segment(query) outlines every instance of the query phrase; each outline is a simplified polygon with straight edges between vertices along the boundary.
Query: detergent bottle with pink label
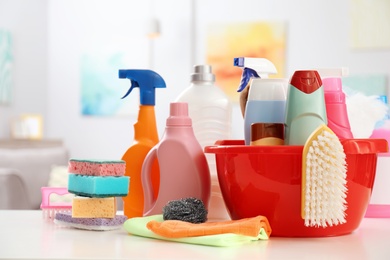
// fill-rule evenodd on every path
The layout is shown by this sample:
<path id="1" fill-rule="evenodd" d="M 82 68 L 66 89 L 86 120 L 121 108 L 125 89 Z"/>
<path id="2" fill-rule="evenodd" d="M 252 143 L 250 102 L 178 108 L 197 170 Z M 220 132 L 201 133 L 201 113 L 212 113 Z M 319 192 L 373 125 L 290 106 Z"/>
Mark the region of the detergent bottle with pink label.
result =
<path id="1" fill-rule="evenodd" d="M 184 102 L 174 102 L 170 104 L 170 116 L 167 118 L 165 131 L 159 143 L 151 149 L 145 158 L 142 168 L 142 182 L 144 193 L 144 216 L 158 214 L 162 214 L 163 207 L 171 200 L 178 200 L 184 198 L 194 197 L 203 201 L 204 205 L 208 208 L 211 188 L 211 182 L 208 164 L 202 148 L 195 136 L 192 126 L 192 121 L 188 114 L 188 103 Z M 160 171 L 160 184 L 157 196 L 154 193 L 151 180 L 152 164 L 156 158 L 158 162 Z"/>

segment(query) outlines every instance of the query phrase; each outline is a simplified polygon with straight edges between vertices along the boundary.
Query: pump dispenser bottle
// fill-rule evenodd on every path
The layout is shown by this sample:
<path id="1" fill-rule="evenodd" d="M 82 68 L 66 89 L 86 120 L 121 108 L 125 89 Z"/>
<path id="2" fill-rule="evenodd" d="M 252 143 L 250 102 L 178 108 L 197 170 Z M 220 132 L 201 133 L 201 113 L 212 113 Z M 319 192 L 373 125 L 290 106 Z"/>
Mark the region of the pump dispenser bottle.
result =
<path id="1" fill-rule="evenodd" d="M 209 145 L 214 145 L 217 140 L 227 140 L 231 138 L 232 105 L 229 99 L 221 89 L 215 85 L 215 76 L 212 72 L 212 67 L 208 65 L 196 65 L 191 76 L 190 86 L 181 93 L 176 100 L 178 102 L 188 102 L 189 115 L 192 119 L 192 123 L 195 136 L 203 149 Z M 209 218 L 221 219 L 228 218 L 228 214 L 224 203 L 218 180 L 216 168 L 215 155 L 211 154 L 206 154 L 207 161 L 209 166 L 211 178 L 211 188 L 210 209 L 208 214 Z"/>
<path id="2" fill-rule="evenodd" d="M 170 104 L 170 116 L 167 118 L 165 131 L 159 143 L 150 150 L 145 159 L 142 168 L 142 182 L 144 190 L 144 216 L 156 214 L 162 214 L 162 209 L 170 200 L 178 200 L 183 198 L 194 197 L 203 201 L 204 205 L 208 207 L 210 195 L 210 174 L 205 155 L 201 146 L 195 137 L 191 119 L 188 115 L 188 104 L 184 102 L 175 102 Z M 152 171 L 152 162 L 158 159 L 160 171 L 160 183 L 158 195 L 155 193 L 152 187 L 151 175 Z"/>
<path id="3" fill-rule="evenodd" d="M 142 167 L 143 162 L 147 154 L 159 141 L 154 108 L 155 104 L 155 88 L 165 88 L 166 86 L 162 77 L 154 71 L 148 70 L 119 70 L 119 78 L 126 78 L 131 80 L 131 87 L 123 98 L 130 94 L 133 89 L 137 87 L 140 89 L 140 103 L 137 121 L 134 125 L 134 143 L 125 153 L 122 158 L 126 163 L 126 168 L 125 175 L 130 177 L 130 182 L 128 195 L 123 198 L 124 206 L 123 204 L 124 214 L 129 218 L 143 216 L 144 196 L 141 179 Z M 159 170 L 157 162 L 151 162 L 151 188 L 154 192 L 154 194 L 158 194 L 159 180 Z"/>
<path id="4" fill-rule="evenodd" d="M 285 119 L 285 110 L 287 86 L 288 83 L 286 79 L 277 78 L 273 79 L 268 78 L 268 73 L 276 73 L 276 69 L 272 62 L 266 59 L 260 58 L 235 58 L 233 65 L 244 68 L 243 75 L 240 86 L 238 90 L 239 92 L 244 90 L 249 82 L 250 82 L 247 100 L 245 109 L 244 110 L 244 130 L 245 144 L 250 146 L 251 138 L 251 125 L 255 123 L 272 123 L 283 124 Z M 246 71 L 253 72 L 249 75 L 252 75 L 251 81 L 249 81 Z"/>

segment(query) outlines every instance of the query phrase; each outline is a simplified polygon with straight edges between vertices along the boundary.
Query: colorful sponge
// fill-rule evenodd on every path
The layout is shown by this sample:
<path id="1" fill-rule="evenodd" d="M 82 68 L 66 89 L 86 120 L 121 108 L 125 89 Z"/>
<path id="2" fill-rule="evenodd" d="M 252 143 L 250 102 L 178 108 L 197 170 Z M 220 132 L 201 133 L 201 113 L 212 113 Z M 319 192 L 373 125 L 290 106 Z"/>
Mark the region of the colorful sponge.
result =
<path id="1" fill-rule="evenodd" d="M 124 175 L 125 171 L 125 162 L 121 160 L 104 160 L 100 161 L 94 160 L 88 160 L 70 159 L 68 167 L 68 192 L 78 195 L 72 199 L 72 214 L 56 214 L 54 222 L 58 224 L 84 229 L 95 230 L 109 230 L 117 228 L 122 225 L 127 218 L 126 216 L 116 215 L 117 210 L 116 205 L 116 197 L 127 196 L 130 178 Z"/>
<path id="2" fill-rule="evenodd" d="M 69 174 L 68 185 L 68 192 L 81 196 L 92 197 L 99 197 L 97 198 L 108 197 L 125 196 L 128 194 L 129 178 L 128 176 L 116 177 L 110 176 L 104 177 L 90 176 L 75 174 Z"/>
<path id="3" fill-rule="evenodd" d="M 72 205 L 72 217 L 77 218 L 114 218 L 116 214 L 117 209 L 116 208 L 116 201 L 115 197 L 103 198 L 96 198 L 80 197 L 78 196 L 73 198 Z"/>
<path id="4" fill-rule="evenodd" d="M 70 159 L 68 166 L 68 172 L 74 174 L 78 174 L 96 176 L 123 176 L 125 173 L 125 169 L 126 165 L 124 160 L 88 160 Z"/>
<path id="5" fill-rule="evenodd" d="M 103 231 L 108 230 L 112 230 L 120 228 L 127 219 L 127 217 L 123 215 L 117 215 L 113 218 L 75 218 L 69 213 L 57 213 L 54 220 L 54 223 L 65 226 L 68 226 L 80 229 L 92 230 Z"/>

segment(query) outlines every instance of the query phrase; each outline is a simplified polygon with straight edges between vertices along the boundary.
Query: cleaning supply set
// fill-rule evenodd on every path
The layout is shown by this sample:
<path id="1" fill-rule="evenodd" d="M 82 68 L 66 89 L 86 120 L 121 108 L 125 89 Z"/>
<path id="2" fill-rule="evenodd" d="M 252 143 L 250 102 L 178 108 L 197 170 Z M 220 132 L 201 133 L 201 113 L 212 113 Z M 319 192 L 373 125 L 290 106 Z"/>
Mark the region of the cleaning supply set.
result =
<path id="1" fill-rule="evenodd" d="M 274 143 L 268 144 L 257 141 L 283 137 L 272 122 L 268 125 L 262 120 L 251 122 L 252 135 L 251 140 L 253 145 L 249 146 L 245 137 L 245 142 L 234 140 L 221 140 L 205 148 L 205 153 L 215 153 L 221 190 L 230 215 L 232 219 L 239 219 L 261 215 L 268 218 L 273 229 L 273 236 L 300 236 L 309 237 L 343 235 L 351 232 L 358 227 L 366 209 L 371 195 L 375 173 L 377 154 L 388 151 L 386 140 L 351 139 L 345 105 L 345 97 L 341 90 L 339 79 L 334 80 L 327 70 L 322 72 L 326 87 L 325 92 L 320 74 L 315 70 L 295 71 L 290 80 L 287 92 L 284 123 L 284 145 Z M 330 110 L 332 124 L 328 124 L 327 110 Z M 254 78 L 249 89 L 249 94 L 255 81 L 261 82 L 261 79 Z M 361 169 L 367 169 L 364 180 L 359 175 L 363 174 Z M 235 66 L 245 59 L 235 58 Z M 244 116 L 248 113 L 249 96 Z M 271 131 L 267 132 L 265 126 L 269 126 Z M 258 115 L 265 110 L 257 110 Z"/>
<path id="2" fill-rule="evenodd" d="M 134 126 L 134 143 L 124 154 L 121 162 L 126 163 L 125 168 L 109 166 L 96 168 L 88 165 L 94 161 L 74 160 L 68 190 L 77 195 L 73 202 L 81 206 L 72 208 L 72 215 L 56 213 L 56 222 L 80 228 L 102 230 L 114 228 L 122 223 L 128 234 L 179 242 L 218 246 L 236 245 L 261 239 L 268 239 L 272 232 L 275 236 L 326 236 L 350 233 L 358 227 L 369 200 L 375 175 L 376 155 L 389 149 L 385 140 L 340 140 L 328 126 L 323 85 L 318 71 L 296 71 L 288 84 L 286 79 L 267 79 L 267 74 L 277 72 L 272 63 L 266 59 L 236 58 L 234 64 L 245 69 L 239 91 L 243 92 L 240 98 L 244 117 L 245 141 L 215 139 L 212 146 L 202 136 L 201 129 L 191 123 L 202 124 L 205 117 L 196 117 L 197 111 L 203 111 L 201 100 L 197 96 L 204 88 L 203 101 L 211 91 L 201 85 L 214 86 L 214 77 L 209 66 L 196 66 L 191 85 L 175 102 L 170 103 L 170 112 L 162 139 L 158 138 L 154 109 L 155 101 L 155 88 L 166 88 L 165 83 L 161 76 L 151 70 L 119 70 L 119 77 L 131 79 L 131 87 L 123 99 L 136 87 L 140 87 L 140 108 L 137 122 Z M 210 169 L 202 145 L 206 153 L 214 153 L 219 184 L 231 221 L 205 222 L 209 204 L 211 189 Z M 217 113 L 213 116 L 228 126 L 230 118 L 230 105 L 221 94 L 221 101 L 217 110 L 225 112 L 223 116 Z M 123 196 L 125 216 L 118 220 L 115 207 L 109 208 L 116 201 L 106 197 Z M 204 204 L 195 211 L 187 211 L 189 206 L 199 200 Z M 179 212 L 167 212 L 182 202 L 189 203 L 185 198 L 191 199 L 189 205 L 176 207 Z M 124 172 L 113 176 L 107 176 L 114 168 Z M 367 169 L 366 179 L 355 177 L 361 175 L 361 169 Z M 184 219 L 199 219 L 198 224 L 188 223 Z M 179 216 L 179 221 L 165 216 Z M 95 201 L 104 208 L 98 211 Z M 88 163 L 80 168 L 76 163 Z M 229 132 L 225 127 L 221 133 L 225 134 Z M 97 172 L 103 176 L 92 176 Z M 121 181 L 114 182 L 115 177 Z M 192 215 L 186 216 L 185 211 Z"/>
<path id="3" fill-rule="evenodd" d="M 196 65 L 190 78 L 190 85 L 177 97 L 176 102 L 188 102 L 188 113 L 191 118 L 195 136 L 203 149 L 209 145 L 213 145 L 216 140 L 230 139 L 232 130 L 232 106 L 231 102 L 225 93 L 219 87 L 215 85 L 215 76 L 212 72 L 212 67 L 209 65 Z M 209 214 L 210 218 L 221 219 L 227 218 L 228 216 L 223 200 L 217 177 L 216 169 L 215 156 L 206 153 L 206 157 L 208 164 L 211 177 L 211 191 L 209 207 Z"/>
<path id="4" fill-rule="evenodd" d="M 161 76 L 155 72 L 150 70 L 119 70 L 119 78 L 128 78 L 131 82 L 131 86 L 124 98 L 135 88 L 139 88 L 140 96 L 140 100 L 139 111 L 137 121 L 134 125 L 134 139 L 133 143 L 124 154 L 122 158 L 126 163 L 126 168 L 125 175 L 131 178 L 130 186 L 128 188 L 128 195 L 123 198 L 123 202 L 124 214 L 128 217 L 142 216 L 144 211 L 144 195 L 141 178 L 142 165 L 147 154 L 159 141 L 156 123 L 155 112 L 154 108 L 155 104 L 155 88 L 166 88 L 165 82 Z M 157 196 L 159 189 L 160 176 L 157 161 L 151 163 L 150 172 L 152 195 Z"/>
<path id="5" fill-rule="evenodd" d="M 76 194 L 72 201 L 72 209 L 71 213 L 56 213 L 54 221 L 57 224 L 83 229 L 92 230 L 110 230 L 119 228 L 123 224 L 127 217 L 121 215 L 117 215 L 117 207 L 116 196 L 126 196 L 128 192 L 129 181 L 129 177 L 124 176 L 125 170 L 125 162 L 121 160 L 96 160 L 70 159 L 68 169 L 69 173 L 68 190 L 71 193 Z"/>
<path id="6" fill-rule="evenodd" d="M 143 211 L 143 217 L 132 216 L 125 222 L 124 227 L 130 234 L 179 242 L 217 246 L 230 246 L 269 238 L 271 231 L 267 218 L 261 216 L 251 219 L 238 221 L 206 223 L 209 203 L 211 186 L 209 166 L 202 145 L 205 146 L 216 140 L 209 139 L 228 138 L 230 134 L 231 106 L 225 95 L 214 86 L 214 77 L 209 66 L 195 66 L 195 72 L 192 76 L 192 85 L 182 93 L 177 102 L 170 103 L 170 114 L 166 121 L 166 128 L 161 140 L 148 151 L 142 163 L 141 176 L 144 202 Z M 158 193 L 152 188 L 152 168 L 157 161 L 160 175 Z M 193 121 L 196 125 L 196 130 L 193 129 Z M 210 165 L 216 167 L 211 160 Z M 244 231 L 251 231 L 249 234 Z"/>

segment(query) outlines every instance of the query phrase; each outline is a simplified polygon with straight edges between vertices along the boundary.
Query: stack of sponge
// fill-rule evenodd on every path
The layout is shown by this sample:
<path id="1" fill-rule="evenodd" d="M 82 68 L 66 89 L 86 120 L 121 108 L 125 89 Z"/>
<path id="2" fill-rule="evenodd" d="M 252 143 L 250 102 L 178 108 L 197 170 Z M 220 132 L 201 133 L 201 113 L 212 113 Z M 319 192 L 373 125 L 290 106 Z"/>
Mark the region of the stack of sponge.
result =
<path id="1" fill-rule="evenodd" d="M 122 215 L 117 215 L 116 197 L 122 197 L 128 195 L 129 177 L 124 176 L 126 166 L 125 161 L 121 160 L 100 161 L 96 160 L 88 160 L 70 159 L 68 169 L 69 173 L 68 191 L 76 195 L 72 201 L 72 214 L 61 213 L 57 213 L 55 219 L 55 223 L 64 224 L 78 228 L 93 230 L 109 230 L 117 228 L 121 226 L 127 218 Z"/>

